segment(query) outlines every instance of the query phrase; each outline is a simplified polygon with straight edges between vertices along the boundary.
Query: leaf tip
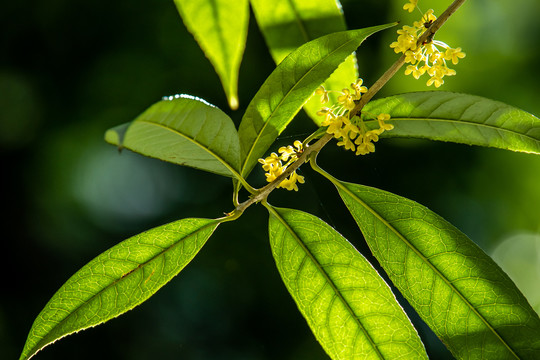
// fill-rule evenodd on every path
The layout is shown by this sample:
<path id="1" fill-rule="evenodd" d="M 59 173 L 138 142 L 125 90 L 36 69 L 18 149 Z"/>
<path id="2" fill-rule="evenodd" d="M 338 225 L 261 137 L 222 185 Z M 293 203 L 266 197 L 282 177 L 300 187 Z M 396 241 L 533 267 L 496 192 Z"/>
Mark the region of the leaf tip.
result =
<path id="1" fill-rule="evenodd" d="M 105 131 L 105 133 L 104 140 L 108 143 L 112 144 L 113 145 L 117 145 L 119 144 L 119 140 L 117 132 L 112 129 Z"/>
<path id="2" fill-rule="evenodd" d="M 239 106 L 239 104 L 238 97 L 235 95 L 231 95 L 229 99 L 229 105 L 232 110 L 237 110 Z"/>
<path id="3" fill-rule="evenodd" d="M 126 123 L 128 124 L 123 124 L 116 127 L 110 129 L 105 132 L 104 140 L 108 143 L 114 145 L 118 146 L 118 151 L 121 152 L 124 147 L 123 145 L 125 134 L 130 124 L 131 123 Z"/>

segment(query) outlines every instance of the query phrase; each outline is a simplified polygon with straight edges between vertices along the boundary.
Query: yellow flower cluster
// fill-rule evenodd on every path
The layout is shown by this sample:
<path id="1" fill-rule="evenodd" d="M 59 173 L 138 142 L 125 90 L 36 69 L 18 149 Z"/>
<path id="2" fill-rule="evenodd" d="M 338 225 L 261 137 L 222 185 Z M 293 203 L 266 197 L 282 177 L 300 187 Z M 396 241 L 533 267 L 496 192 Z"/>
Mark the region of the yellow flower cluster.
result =
<path id="1" fill-rule="evenodd" d="M 446 61 L 451 61 L 455 66 L 458 61 L 466 56 L 460 47 L 456 48 L 452 48 L 443 42 L 431 39 L 425 43 L 418 46 L 418 39 L 431 23 L 437 19 L 431 8 L 423 16 L 420 21 L 414 22 L 413 26 L 405 26 L 396 32 L 399 34 L 397 41 L 393 42 L 390 46 L 397 53 L 403 53 L 405 56 L 405 62 L 410 63 L 405 70 L 406 75 L 412 74 L 417 80 L 421 76 L 426 73 L 431 77 L 427 82 L 427 86 L 434 85 L 439 88 L 444 82 L 443 77 L 455 75 L 456 71 L 452 69 L 448 68 Z M 409 3 L 405 4 L 404 9 L 412 12 L 416 6 L 418 0 L 409 0 Z M 443 48 L 442 52 L 439 48 Z"/>
<path id="2" fill-rule="evenodd" d="M 267 182 L 272 182 L 286 170 L 289 165 L 293 163 L 298 159 L 298 155 L 303 152 L 302 142 L 297 140 L 293 143 L 294 147 L 290 145 L 286 147 L 282 147 L 277 150 L 280 155 L 271 152 L 271 155 L 264 159 L 258 159 L 259 163 L 261 163 L 263 168 L 267 173 L 265 174 Z M 305 181 L 303 176 L 297 174 L 296 170 L 291 173 L 289 177 L 282 181 L 277 187 L 277 188 L 281 187 L 291 191 L 291 190 L 298 191 L 297 183 L 304 183 Z M 281 162 L 285 162 L 285 165 Z"/>
<path id="3" fill-rule="evenodd" d="M 338 141 L 337 145 L 342 146 L 347 150 L 355 151 L 357 155 L 364 155 L 375 151 L 375 147 L 373 143 L 378 141 L 380 135 L 386 130 L 392 130 L 394 126 L 384 122 L 390 119 L 390 114 L 380 114 L 376 117 L 371 117 L 379 122 L 379 129 L 368 130 L 364 122 L 361 118 L 357 117 L 350 118 L 350 112 L 355 106 L 355 101 L 359 101 L 363 93 L 367 92 L 367 87 L 362 86 L 363 80 L 359 78 L 356 83 L 351 84 L 352 93 L 349 89 L 343 89 L 337 99 L 338 105 L 333 106 L 332 108 L 324 107 L 317 113 L 320 116 L 326 116 L 321 125 L 328 127 L 326 132 L 333 135 Z M 316 90 L 315 94 L 321 96 L 321 103 L 325 103 L 329 101 L 328 93 L 322 85 Z"/>

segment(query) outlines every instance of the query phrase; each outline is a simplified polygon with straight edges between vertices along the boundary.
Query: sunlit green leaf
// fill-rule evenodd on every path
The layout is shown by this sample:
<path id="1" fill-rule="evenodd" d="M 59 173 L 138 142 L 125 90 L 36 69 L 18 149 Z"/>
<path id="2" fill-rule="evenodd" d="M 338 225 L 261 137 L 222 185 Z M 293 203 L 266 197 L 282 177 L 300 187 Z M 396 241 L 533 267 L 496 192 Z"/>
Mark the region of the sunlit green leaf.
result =
<path id="1" fill-rule="evenodd" d="M 270 217 L 269 232 L 272 251 L 279 271 L 286 286 L 319 342 L 332 359 L 352 360 L 357 359 L 427 359 L 424 347 L 411 323 L 396 300 L 389 287 L 366 259 L 344 238 L 331 227 L 315 216 L 297 210 L 274 208 L 269 207 Z"/>
<path id="2" fill-rule="evenodd" d="M 36 319 L 30 331 L 20 359 L 28 359 L 44 347 L 69 334 L 100 324 L 132 309 L 146 300 L 174 277 L 189 263 L 202 247 L 218 225 L 220 221 L 207 219 L 183 219 L 142 233 L 126 240 L 106 251 L 91 261 L 70 278 L 51 299 Z"/>
<path id="3" fill-rule="evenodd" d="M 381 136 L 390 137 L 413 137 L 491 147 L 523 152 L 540 154 L 540 119 L 524 111 L 497 101 L 471 95 L 447 92 L 437 92 L 433 91 L 408 93 L 380 99 L 369 103 L 364 107 L 365 111 L 376 114 L 385 112 L 390 114 L 392 118 L 389 122 L 395 125 L 395 129 L 386 132 Z"/>
<path id="4" fill-rule="evenodd" d="M 339 1 L 333 0 L 276 0 L 272 1 L 258 0 L 250 0 L 257 23 L 261 30 L 274 60 L 278 64 L 290 53 L 303 44 L 327 34 L 347 30 L 343 14 Z"/>
<path id="5" fill-rule="evenodd" d="M 343 200 L 356 221 L 373 253 L 387 273 L 394 284 L 430 327 L 458 359 L 536 359 L 540 353 L 540 319 L 511 280 L 489 256 L 455 227 L 425 207 L 405 198 L 375 188 L 337 181 L 331 178 Z"/>
<path id="6" fill-rule="evenodd" d="M 192 33 L 219 76 L 228 99 L 230 107 L 234 109 L 238 109 L 238 97 L 237 93 L 239 69 L 245 47 L 249 17 L 249 0 L 174 0 L 177 8 L 187 29 Z"/>
<path id="7" fill-rule="evenodd" d="M 121 148 L 125 148 L 144 155 L 180 165 L 184 165 L 226 176 L 238 177 L 240 158 L 240 148 L 238 134 L 232 120 L 221 110 L 203 100 L 185 95 L 175 95 L 165 99 L 153 105 L 131 123 L 121 125 L 107 131 L 104 140 Z"/>
<path id="8" fill-rule="evenodd" d="M 250 103 L 245 113 L 239 128 L 242 152 L 242 161 L 241 174 L 245 177 L 250 173 L 258 158 L 262 156 L 277 137 L 286 127 L 317 88 L 336 68 L 353 51 L 370 35 L 380 30 L 394 26 L 390 24 L 357 30 L 345 31 L 324 36 L 301 46 L 283 60 L 266 80 Z"/>
<path id="9" fill-rule="evenodd" d="M 335 32 L 347 30 L 341 4 L 335 0 L 277 0 L 273 1 L 261 0 L 250 0 L 253 12 L 274 60 L 278 64 L 290 53 L 303 44 L 322 36 Z M 358 77 L 357 65 L 355 55 L 350 55 L 324 83 L 325 89 L 340 90 L 350 86 Z M 320 99 L 313 97 L 304 106 L 308 114 L 319 126 L 323 119 L 315 114 L 321 107 Z M 331 93 L 332 101 L 335 102 L 336 93 Z"/>

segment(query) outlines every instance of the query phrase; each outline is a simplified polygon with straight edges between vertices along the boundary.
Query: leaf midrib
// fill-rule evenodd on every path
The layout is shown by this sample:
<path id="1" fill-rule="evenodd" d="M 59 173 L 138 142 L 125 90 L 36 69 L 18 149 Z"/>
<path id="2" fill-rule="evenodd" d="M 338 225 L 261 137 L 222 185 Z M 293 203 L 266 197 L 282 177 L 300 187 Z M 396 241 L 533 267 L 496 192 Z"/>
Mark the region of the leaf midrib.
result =
<path id="1" fill-rule="evenodd" d="M 163 250 L 163 251 L 153 256 L 149 259 L 137 265 L 125 275 L 122 276 L 108 285 L 88 299 L 83 302 L 72 311 L 64 318 L 56 323 L 48 332 L 48 333 L 39 340 L 29 353 L 32 356 L 40 350 L 51 343 L 47 341 L 43 346 L 40 346 L 56 328 L 65 322 L 82 308 L 93 301 L 98 296 L 124 279 L 127 279 L 140 272 L 140 271 L 144 271 L 146 265 L 153 261 L 155 259 L 165 254 L 178 245 L 182 243 L 184 239 L 195 235 L 210 226 L 219 225 L 219 221 L 212 221 L 202 227 L 182 238 Z M 65 334 L 53 340 L 53 342 L 79 330 L 75 330 Z"/>
<path id="2" fill-rule="evenodd" d="M 330 278 L 327 273 L 324 269 L 316 259 L 311 252 L 301 240 L 293 229 L 289 225 L 272 206 L 266 206 L 272 213 L 282 224 L 289 232 L 294 238 L 307 255 L 312 262 L 323 276 L 326 281 L 331 287 L 334 292 L 344 305 L 350 314 L 371 344 L 380 359 L 385 359 L 378 348 L 374 341 L 354 312 L 354 311 L 343 297 L 341 293 L 337 287 L 334 283 Z"/>
<path id="3" fill-rule="evenodd" d="M 496 131 L 507 132 L 516 135 L 522 136 L 537 142 L 540 142 L 539 139 L 534 138 L 527 134 L 521 133 L 516 130 L 500 127 L 483 123 L 478 123 L 473 121 L 460 119 L 433 118 L 419 117 L 393 117 L 387 122 L 394 121 L 418 121 L 429 122 L 442 122 L 455 123 L 454 127 L 455 126 L 459 126 L 459 124 L 466 126 L 470 126 L 485 127 L 491 130 Z M 367 120 L 366 123 L 375 123 L 377 120 Z M 386 136 L 391 136 L 391 132 L 387 133 L 385 132 Z"/>
<path id="4" fill-rule="evenodd" d="M 224 166 L 230 171 L 232 175 L 236 177 L 237 179 L 242 180 L 242 178 L 238 172 L 224 159 L 220 156 L 201 143 L 192 138 L 186 134 L 183 133 L 178 130 L 172 128 L 162 124 L 149 121 L 145 120 L 137 120 L 135 121 L 147 124 L 156 126 L 169 131 L 186 139 L 192 143 L 199 147 L 215 158 Z"/>
<path id="5" fill-rule="evenodd" d="M 453 292 L 459 296 L 459 297 L 469 308 L 501 342 L 511 353 L 515 358 L 520 359 L 519 357 L 510 346 L 491 325 L 462 294 L 428 259 L 396 229 L 385 220 L 381 215 L 359 198 L 349 189 L 336 179 L 332 178 L 332 182 L 359 203 L 382 223 L 401 240 L 424 262 L 431 268 L 438 277 L 442 279 Z"/>
<path id="6" fill-rule="evenodd" d="M 288 0 L 288 2 L 295 16 L 295 18 L 303 38 L 304 38 L 304 42 L 307 42 L 311 40 L 311 37 L 310 37 L 304 24 L 304 20 L 301 17 L 299 13 L 293 0 Z"/>

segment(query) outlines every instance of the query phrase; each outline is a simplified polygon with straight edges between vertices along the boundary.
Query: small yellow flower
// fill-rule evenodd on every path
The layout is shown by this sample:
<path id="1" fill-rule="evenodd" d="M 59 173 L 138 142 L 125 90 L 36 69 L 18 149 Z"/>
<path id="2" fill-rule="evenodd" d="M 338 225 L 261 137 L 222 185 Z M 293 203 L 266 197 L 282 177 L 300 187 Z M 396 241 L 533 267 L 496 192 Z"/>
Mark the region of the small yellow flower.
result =
<path id="1" fill-rule="evenodd" d="M 271 153 L 271 155 L 264 159 L 258 159 L 258 162 L 262 164 L 263 168 L 267 173 L 265 174 L 267 182 L 273 182 L 281 175 L 282 175 L 289 165 L 290 164 L 298 160 L 298 154 L 303 153 L 303 146 L 301 141 L 297 140 L 293 143 L 293 146 L 289 145 L 280 148 L 278 151 L 281 155 L 278 156 L 276 153 Z M 298 191 L 297 182 L 304 183 L 304 177 L 299 175 L 294 171 L 289 177 L 281 182 L 277 187 L 281 187 L 290 190 Z M 283 160 L 287 163 L 285 165 L 281 164 Z"/>
<path id="2" fill-rule="evenodd" d="M 267 182 L 272 182 L 279 176 L 283 173 L 284 169 L 284 168 L 280 166 L 272 170 L 265 174 Z"/>
<path id="3" fill-rule="evenodd" d="M 420 21 L 421 22 L 416 22 L 412 25 L 414 25 L 414 27 L 418 28 L 427 27 L 424 25 L 429 24 L 430 24 L 436 20 L 438 18 L 434 15 L 434 11 L 433 9 L 429 9 L 423 16 Z"/>
<path id="4" fill-rule="evenodd" d="M 324 107 L 316 113 L 318 114 L 316 115 L 321 116 L 325 116 L 329 114 L 330 112 L 331 114 L 331 109 L 327 108 L 328 107 Z"/>
<path id="5" fill-rule="evenodd" d="M 354 100 L 349 90 L 350 89 L 343 89 L 342 91 L 342 95 L 338 96 L 337 100 L 344 108 L 348 110 L 352 110 L 355 106 Z"/>
<path id="6" fill-rule="evenodd" d="M 290 146 L 285 147 L 281 147 L 278 149 L 278 153 L 280 153 L 280 156 L 281 160 L 287 162 L 292 155 L 295 154 L 295 151 L 293 147 L 289 145 Z"/>
<path id="7" fill-rule="evenodd" d="M 414 65 L 417 61 L 422 59 L 422 55 L 417 51 L 408 50 L 404 53 L 405 55 L 405 63 L 409 63 Z"/>
<path id="8" fill-rule="evenodd" d="M 416 80 L 417 79 L 425 72 L 424 67 L 421 67 L 420 69 L 415 66 L 411 65 L 408 65 L 405 71 L 405 75 L 408 75 L 412 73 Z"/>
<path id="9" fill-rule="evenodd" d="M 392 130 L 394 127 L 395 126 L 391 124 L 387 124 L 384 122 L 390 120 L 391 116 L 389 114 L 385 113 L 382 113 L 378 115 L 377 118 L 381 132 L 386 131 Z"/>
<path id="10" fill-rule="evenodd" d="M 361 94 L 366 93 L 368 90 L 366 86 L 362 86 L 363 82 L 363 79 L 359 78 L 356 82 L 351 84 L 351 88 L 355 90 L 355 96 L 356 100 L 359 100 L 361 96 Z"/>
<path id="11" fill-rule="evenodd" d="M 333 122 L 329 124 L 327 130 L 325 131 L 329 134 L 333 134 L 335 138 L 337 138 L 341 137 L 341 130 L 343 123 L 343 116 L 337 116 L 333 121 Z"/>
<path id="12" fill-rule="evenodd" d="M 298 140 L 297 140 L 293 143 L 294 147 L 290 145 L 279 148 L 278 151 L 281 155 L 280 154 L 280 159 L 285 162 L 289 161 L 289 157 L 292 161 L 295 161 L 298 157 L 297 155 L 303 152 L 303 147 L 302 143 Z"/>
<path id="13" fill-rule="evenodd" d="M 364 139 L 364 141 L 360 142 L 358 142 L 357 150 L 356 151 L 356 155 L 366 155 L 375 151 L 375 147 L 373 143 Z"/>
<path id="14" fill-rule="evenodd" d="M 390 47 L 394 49 L 395 53 L 404 53 L 410 50 L 416 50 L 418 37 L 415 29 L 405 25 L 402 29 L 397 31 L 399 35 L 396 42 L 391 43 Z"/>
<path id="15" fill-rule="evenodd" d="M 462 50 L 460 47 L 454 49 L 450 48 L 447 49 L 443 57 L 447 60 L 451 60 L 455 66 L 458 62 L 460 58 L 464 58 L 466 55 Z"/>
<path id="16" fill-rule="evenodd" d="M 264 166 L 262 166 L 265 171 L 271 171 L 271 170 L 281 166 L 281 164 L 279 156 L 275 153 L 270 153 L 272 154 L 268 157 L 264 159 L 258 159 L 258 162 L 262 164 Z"/>
<path id="17" fill-rule="evenodd" d="M 409 3 L 405 4 L 403 7 L 403 9 L 410 12 L 410 13 L 414 11 L 414 10 L 417 5 L 418 0 L 409 0 Z"/>
<path id="18" fill-rule="evenodd" d="M 339 146 L 344 146 L 345 150 L 350 150 L 354 151 L 355 149 L 354 143 L 353 143 L 349 137 L 345 136 L 343 136 L 341 140 L 336 144 Z"/>
<path id="19" fill-rule="evenodd" d="M 444 82 L 444 80 L 442 80 L 442 77 L 432 77 L 427 81 L 426 85 L 428 86 L 432 86 L 430 85 L 434 84 L 436 88 L 440 87 Z"/>
<path id="20" fill-rule="evenodd" d="M 316 95 L 320 95 L 321 96 L 321 100 L 320 100 L 323 104 L 329 101 L 328 90 L 327 92 L 322 84 L 315 92 Z"/>
<path id="21" fill-rule="evenodd" d="M 281 182 L 278 187 L 284 188 L 290 191 L 295 190 L 293 191 L 298 191 L 298 189 L 297 182 L 303 184 L 305 181 L 303 176 L 297 174 L 294 170 L 289 177 Z"/>
<path id="22" fill-rule="evenodd" d="M 354 124 L 353 124 L 349 118 L 344 118 L 343 121 L 343 125 L 340 131 L 343 136 L 346 136 L 350 138 L 350 139 L 354 139 L 360 131 L 358 127 Z"/>
<path id="23" fill-rule="evenodd" d="M 327 126 L 331 124 L 334 120 L 336 117 L 335 115 L 330 108 L 324 107 L 316 113 L 319 116 L 325 116 L 325 120 L 321 123 L 323 126 Z"/>
<path id="24" fill-rule="evenodd" d="M 456 75 L 456 71 L 454 69 L 446 68 L 445 75 L 446 76 L 452 76 Z"/>
<path id="25" fill-rule="evenodd" d="M 379 139 L 379 133 L 378 129 L 376 130 L 371 130 L 366 132 L 364 136 L 364 141 L 369 142 L 377 142 Z"/>

